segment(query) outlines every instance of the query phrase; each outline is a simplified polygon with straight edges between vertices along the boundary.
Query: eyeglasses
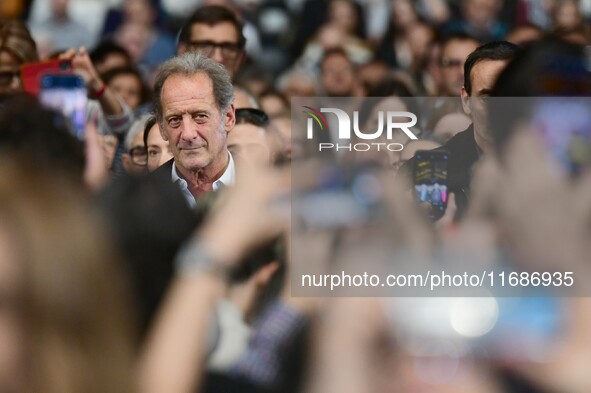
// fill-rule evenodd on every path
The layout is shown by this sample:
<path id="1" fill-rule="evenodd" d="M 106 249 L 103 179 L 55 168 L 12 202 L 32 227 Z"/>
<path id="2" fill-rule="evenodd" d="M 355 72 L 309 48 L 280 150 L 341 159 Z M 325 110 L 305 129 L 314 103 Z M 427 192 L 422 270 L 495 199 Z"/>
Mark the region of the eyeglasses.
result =
<path id="1" fill-rule="evenodd" d="M 441 66 L 445 68 L 448 68 L 463 67 L 464 63 L 463 61 L 456 59 L 442 59 L 441 62 Z"/>
<path id="2" fill-rule="evenodd" d="M 0 74 L 0 86 L 7 86 L 11 84 L 13 82 L 14 78 L 19 78 L 20 80 L 20 72 L 18 71 L 1 71 Z"/>
<path id="3" fill-rule="evenodd" d="M 238 124 L 245 123 L 252 124 L 259 127 L 266 127 L 269 123 L 269 118 L 267 114 L 263 111 L 258 109 L 252 108 L 240 108 L 235 110 L 236 122 Z"/>
<path id="4" fill-rule="evenodd" d="M 148 158 L 146 149 L 142 146 L 136 146 L 128 151 L 133 163 L 137 165 L 143 166 L 147 165 L 147 158 Z"/>
<path id="5" fill-rule="evenodd" d="M 239 44 L 231 43 L 217 43 L 210 41 L 193 41 L 188 44 L 189 50 L 198 52 L 206 56 L 210 57 L 214 52 L 216 48 L 220 48 L 222 56 L 226 59 L 230 60 L 234 60 L 238 57 L 242 50 L 241 46 Z"/>

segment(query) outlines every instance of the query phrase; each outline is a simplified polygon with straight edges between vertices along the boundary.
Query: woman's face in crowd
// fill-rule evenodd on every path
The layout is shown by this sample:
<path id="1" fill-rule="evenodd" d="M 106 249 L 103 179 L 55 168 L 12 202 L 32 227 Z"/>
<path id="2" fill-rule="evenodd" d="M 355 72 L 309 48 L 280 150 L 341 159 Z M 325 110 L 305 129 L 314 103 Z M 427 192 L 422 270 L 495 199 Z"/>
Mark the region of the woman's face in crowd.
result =
<path id="1" fill-rule="evenodd" d="M 6 392 L 19 391 L 18 387 L 19 381 L 23 381 L 20 377 L 23 348 L 23 331 L 20 320 L 18 306 L 20 280 L 20 276 L 14 248 L 6 228 L 0 225 L 0 392 Z"/>
<path id="2" fill-rule="evenodd" d="M 141 91 L 142 89 L 141 82 L 134 74 L 122 74 L 113 78 L 109 83 L 109 87 L 113 89 L 133 111 L 137 109 L 141 103 Z"/>
<path id="3" fill-rule="evenodd" d="M 161 134 L 158 124 L 155 124 L 149 131 L 147 142 L 147 148 L 148 160 L 147 164 L 149 173 L 155 170 L 160 166 L 173 158 L 173 156 L 170 150 L 168 141 L 163 140 Z"/>
<path id="4" fill-rule="evenodd" d="M 17 58 L 9 52 L 5 50 L 0 50 L 0 94 L 16 92 L 22 90 L 22 86 L 19 68 L 20 64 Z"/>

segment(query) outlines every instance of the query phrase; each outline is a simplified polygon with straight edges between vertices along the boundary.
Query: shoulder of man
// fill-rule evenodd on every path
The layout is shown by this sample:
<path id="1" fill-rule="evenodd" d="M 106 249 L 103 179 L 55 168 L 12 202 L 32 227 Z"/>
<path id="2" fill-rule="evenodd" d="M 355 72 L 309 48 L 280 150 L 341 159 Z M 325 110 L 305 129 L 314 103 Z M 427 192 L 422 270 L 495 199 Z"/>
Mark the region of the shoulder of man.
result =
<path id="1" fill-rule="evenodd" d="M 174 159 L 171 159 L 165 163 L 149 174 L 148 176 L 154 178 L 166 178 L 170 181 L 172 182 L 172 166 L 174 163 Z"/>

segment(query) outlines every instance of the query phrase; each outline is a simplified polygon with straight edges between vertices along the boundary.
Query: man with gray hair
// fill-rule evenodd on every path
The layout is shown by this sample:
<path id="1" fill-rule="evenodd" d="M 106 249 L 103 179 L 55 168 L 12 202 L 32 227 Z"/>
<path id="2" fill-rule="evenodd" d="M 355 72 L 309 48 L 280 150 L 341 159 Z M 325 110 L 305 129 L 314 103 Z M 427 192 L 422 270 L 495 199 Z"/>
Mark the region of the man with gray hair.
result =
<path id="1" fill-rule="evenodd" d="M 157 175 L 163 173 L 171 178 L 181 189 L 190 206 L 196 206 L 196 199 L 204 194 L 233 184 L 235 176 L 234 161 L 227 148 L 227 134 L 235 125 L 235 112 L 233 102 L 233 88 L 230 76 L 223 66 L 211 59 L 197 53 L 188 52 L 164 62 L 157 73 L 154 90 L 155 110 L 163 139 L 169 142 L 173 158 L 153 173 Z"/>

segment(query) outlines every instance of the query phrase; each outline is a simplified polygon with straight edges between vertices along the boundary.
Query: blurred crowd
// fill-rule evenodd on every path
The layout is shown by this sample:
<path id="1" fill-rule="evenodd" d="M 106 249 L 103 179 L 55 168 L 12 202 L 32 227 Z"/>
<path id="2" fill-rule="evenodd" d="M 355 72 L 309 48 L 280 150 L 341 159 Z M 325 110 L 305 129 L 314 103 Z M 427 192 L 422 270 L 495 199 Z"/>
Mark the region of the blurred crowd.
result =
<path id="1" fill-rule="evenodd" d="M 591 96 L 591 0 L 1 0 L 0 5 L 0 393 L 42 392 L 77 393 L 301 392 L 312 393 L 409 392 L 508 392 L 591 393 L 591 319 L 589 245 L 591 230 L 591 107 L 585 98 Z M 517 272 L 573 272 L 574 282 L 567 293 L 546 288 L 510 298 L 483 292 L 481 297 L 433 298 L 352 297 L 353 291 L 332 296 L 301 294 L 300 273 L 333 274 L 354 265 L 370 271 L 377 248 L 387 253 L 389 274 L 419 259 L 437 263 L 442 256 L 492 271 L 500 265 Z M 64 61 L 84 83 L 87 96 L 83 137 L 75 135 L 65 114 L 45 106 L 25 88 L 23 65 L 52 60 Z M 447 185 L 435 188 L 448 207 L 435 219 L 411 192 L 417 151 L 445 152 Z M 333 118 L 314 109 L 332 106 L 357 114 L 348 142 L 364 147 L 382 112 L 411 113 L 419 119 L 408 129 L 373 139 L 394 148 L 341 148 Z M 372 213 L 361 223 L 352 219 L 341 199 L 312 199 L 333 188 L 372 200 Z M 354 185 L 333 183 L 335 166 L 372 169 Z M 575 101 L 519 101 L 526 97 L 578 97 Z M 319 146 L 332 146 L 329 163 L 318 159 Z M 310 115 L 327 132 L 310 135 Z"/>

